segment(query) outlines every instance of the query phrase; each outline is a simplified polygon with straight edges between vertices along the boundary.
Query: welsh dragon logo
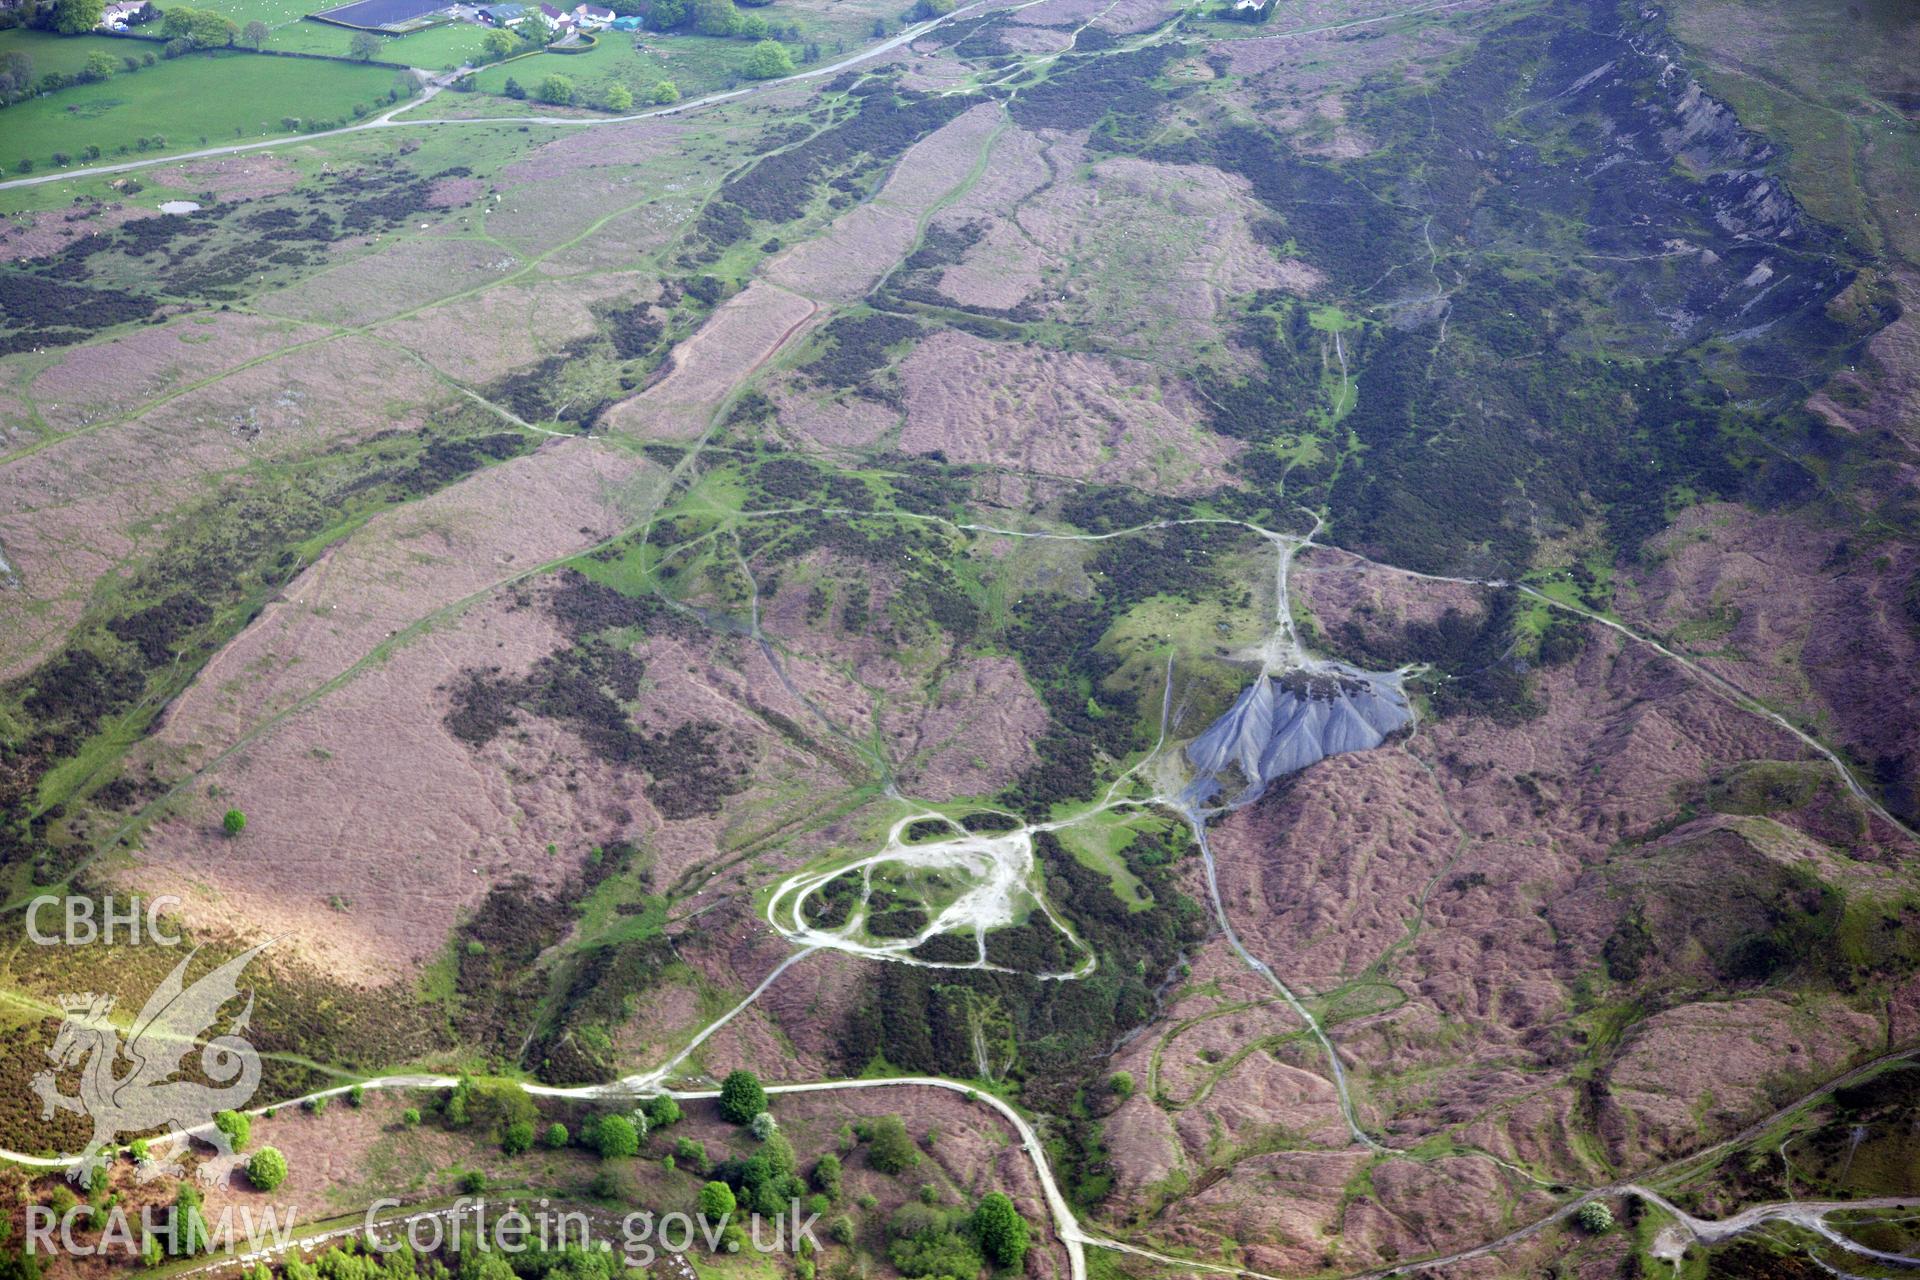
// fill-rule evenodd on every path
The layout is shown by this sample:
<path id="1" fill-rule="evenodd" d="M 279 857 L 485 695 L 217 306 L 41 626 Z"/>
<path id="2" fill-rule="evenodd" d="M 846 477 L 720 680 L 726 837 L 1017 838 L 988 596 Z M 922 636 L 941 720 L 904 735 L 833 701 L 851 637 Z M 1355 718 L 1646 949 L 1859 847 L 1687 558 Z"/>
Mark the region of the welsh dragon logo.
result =
<path id="1" fill-rule="evenodd" d="M 223 1034 L 207 1039 L 224 1005 L 239 997 L 238 977 L 264 943 L 234 957 L 187 987 L 183 977 L 197 950 L 181 961 L 148 999 L 124 1040 L 110 1020 L 114 997 L 87 993 L 60 998 L 64 1019 L 47 1053 L 56 1069 L 38 1073 L 30 1084 L 43 1103 L 42 1119 L 51 1119 L 57 1110 L 68 1110 L 93 1120 L 93 1137 L 67 1172 L 73 1183 L 84 1184 L 109 1157 L 101 1155 L 122 1135 L 140 1135 L 163 1129 L 165 1154 L 141 1165 L 141 1180 L 164 1175 L 178 1177 L 184 1172 L 178 1160 L 190 1135 L 214 1145 L 216 1157 L 200 1166 L 199 1176 L 210 1183 L 226 1176 L 237 1161 L 228 1136 L 212 1124 L 216 1112 L 244 1107 L 258 1087 L 262 1070 L 258 1053 L 239 1033 L 247 1028 L 253 1005 L 253 994 Z M 197 1045 L 200 1069 L 210 1084 L 190 1079 L 173 1080 Z M 60 1093 L 55 1072 L 80 1068 L 78 1096 Z"/>

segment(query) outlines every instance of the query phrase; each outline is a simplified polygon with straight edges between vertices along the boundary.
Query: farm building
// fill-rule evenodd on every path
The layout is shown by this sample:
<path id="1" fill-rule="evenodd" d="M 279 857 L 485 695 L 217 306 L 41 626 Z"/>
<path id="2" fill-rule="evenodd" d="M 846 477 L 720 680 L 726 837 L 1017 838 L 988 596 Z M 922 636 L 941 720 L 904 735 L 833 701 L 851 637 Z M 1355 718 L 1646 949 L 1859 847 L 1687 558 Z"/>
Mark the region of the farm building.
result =
<path id="1" fill-rule="evenodd" d="M 606 27 L 614 20 L 615 15 L 613 10 L 603 6 L 587 3 L 580 3 L 573 12 L 581 30 L 594 30 Z"/>
<path id="2" fill-rule="evenodd" d="M 498 27 L 506 27 L 521 20 L 525 15 L 525 7 L 518 3 L 504 3 L 481 7 L 475 12 L 482 22 Z"/>
<path id="3" fill-rule="evenodd" d="M 103 14 L 98 26 L 110 30 L 124 30 L 129 27 L 149 20 L 159 15 L 146 0 L 116 0 L 104 7 Z"/>

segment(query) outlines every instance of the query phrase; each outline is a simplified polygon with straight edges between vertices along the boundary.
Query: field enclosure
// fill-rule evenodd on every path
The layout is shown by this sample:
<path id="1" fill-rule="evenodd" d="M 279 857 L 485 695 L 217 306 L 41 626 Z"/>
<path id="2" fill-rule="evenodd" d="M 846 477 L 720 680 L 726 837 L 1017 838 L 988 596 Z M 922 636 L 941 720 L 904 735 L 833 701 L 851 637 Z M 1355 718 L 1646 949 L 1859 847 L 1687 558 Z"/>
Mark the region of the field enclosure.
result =
<path id="1" fill-rule="evenodd" d="M 391 68 L 327 61 L 257 57 L 251 54 L 222 52 L 187 56 L 92 84 L 80 85 L 5 108 L 0 117 L 5 139 L 2 163 L 11 168 L 20 157 L 45 166 L 55 151 L 77 156 L 90 145 L 109 158 L 140 149 L 140 140 L 157 134 L 173 150 L 287 133 L 286 120 L 345 123 L 387 104 L 389 94 L 405 77 Z M 114 40 L 114 45 L 132 52 L 146 52 L 145 44 Z"/>

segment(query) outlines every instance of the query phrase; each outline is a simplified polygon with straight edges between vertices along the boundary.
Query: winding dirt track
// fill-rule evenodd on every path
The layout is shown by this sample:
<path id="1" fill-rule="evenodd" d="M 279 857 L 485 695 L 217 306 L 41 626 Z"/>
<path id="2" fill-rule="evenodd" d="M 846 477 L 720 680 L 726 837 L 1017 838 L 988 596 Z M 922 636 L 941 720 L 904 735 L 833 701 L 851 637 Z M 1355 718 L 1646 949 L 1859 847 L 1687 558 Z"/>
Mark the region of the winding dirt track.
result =
<path id="1" fill-rule="evenodd" d="M 995 6 L 988 0 L 978 0 L 951 13 L 904 28 L 900 33 L 825 66 L 803 70 L 789 76 L 697 98 L 666 107 L 620 116 L 579 118 L 543 116 L 400 118 L 403 114 L 425 103 L 470 67 L 435 78 L 419 98 L 409 100 L 373 118 L 352 125 L 308 134 L 286 135 L 260 141 L 209 148 L 108 165 L 59 170 L 53 173 L 0 181 L 0 190 L 132 171 L 157 165 L 226 156 L 267 148 L 348 135 L 375 129 L 459 125 L 538 125 L 556 127 L 603 127 L 678 115 L 803 82 L 831 76 L 902 47 L 945 24 L 991 8 L 1023 9 L 1043 0 L 1023 0 L 1015 5 Z"/>
<path id="2" fill-rule="evenodd" d="M 948 22 L 994 8 L 1021 9 L 1040 0 L 1008 5 L 979 0 L 946 16 L 923 22 L 841 60 L 785 78 L 622 117 L 563 119 L 542 116 L 432 119 L 401 118 L 444 89 L 444 81 L 431 84 L 423 95 L 365 122 L 296 138 L 285 137 L 2 181 L 0 190 L 122 172 L 383 128 L 453 125 L 539 125 L 559 128 L 607 126 L 688 113 L 762 92 L 833 75 L 902 47 Z M 1788 1202 L 1753 1206 L 1718 1222 L 1694 1218 L 1639 1183 L 1618 1183 L 1586 1192 L 1534 1222 L 1466 1251 L 1359 1274 L 1371 1278 L 1451 1265 L 1498 1253 L 1541 1233 L 1599 1197 L 1635 1195 L 1673 1216 L 1676 1231 L 1691 1242 L 1715 1243 L 1771 1222 L 1786 1222 L 1818 1233 L 1837 1245 L 1880 1260 L 1907 1261 L 1858 1246 L 1827 1226 L 1827 1215 L 1846 1209 L 1920 1207 L 1920 1199 L 1886 1198 L 1848 1202 Z M 945 1078 L 916 1076 L 767 1085 L 768 1094 L 907 1087 L 941 1088 L 990 1106 L 1014 1127 L 1036 1171 L 1058 1236 L 1068 1252 L 1073 1280 L 1087 1280 L 1086 1248 L 1110 1249 L 1189 1270 L 1280 1280 L 1245 1268 L 1178 1257 L 1086 1232 L 1059 1189 L 1038 1132 L 1013 1106 L 991 1093 Z M 1683 666 L 1724 698 L 1786 730 L 1834 766 L 1851 792 L 1886 822 L 1910 833 L 1868 794 L 1836 753 L 1748 694 L 1666 646 L 1598 613 L 1548 597 L 1530 586 L 1493 579 L 1448 578 L 1380 564 L 1383 569 L 1418 578 L 1518 590 L 1551 606 L 1601 624 Z M 656 1069 L 601 1085 L 566 1088 L 523 1084 L 527 1092 L 541 1096 L 621 1099 L 660 1093 L 687 1100 L 715 1097 L 715 1090 L 672 1090 L 664 1083 L 695 1048 L 755 1001 L 786 969 L 812 952 L 811 946 L 788 956 L 736 1006 L 704 1028 L 672 1058 Z M 1287 624 L 1287 566 L 1294 552 L 1314 544 L 1313 537 L 1281 534 L 1239 521 L 1162 521 L 1103 535 L 1059 535 L 962 524 L 959 528 L 1009 536 L 1098 541 L 1177 523 L 1239 523 L 1273 542 L 1279 552 L 1280 624 L 1269 646 L 1270 661 L 1283 662 L 1299 652 Z M 1327 1052 L 1348 1127 L 1355 1139 L 1377 1151 L 1387 1150 L 1361 1129 L 1349 1100 L 1341 1061 L 1333 1045 L 1272 971 L 1242 946 L 1221 903 L 1202 821 L 1192 823 L 1204 852 L 1217 918 L 1237 954 L 1302 1015 Z M 1920 1055 L 1915 1049 L 1884 1056 L 1860 1067 L 1720 1143 L 1642 1176 L 1682 1169 L 1751 1138 L 1812 1097 L 1894 1061 Z M 1260 39 L 1289 39 L 1463 6 L 1474 0 L 1454 0 L 1332 26 L 1273 34 Z M 362 1082 L 364 1088 L 436 1090 L 454 1086 L 453 1077 L 402 1073 Z M 0 1150 L 0 1159 L 39 1169 L 66 1169 L 74 1157 L 40 1157 Z M 345 1094 L 345 1085 L 307 1096 Z"/>
<path id="3" fill-rule="evenodd" d="M 978 0 L 945 15 L 905 28 L 900 33 L 825 66 L 807 69 L 785 77 L 629 115 L 591 118 L 562 118 L 550 116 L 399 118 L 425 102 L 471 66 L 434 78 L 420 98 L 403 103 L 369 120 L 331 130 L 157 156 L 110 165 L 86 167 L 0 181 L 0 190 L 131 171 L 158 165 L 237 154 L 266 148 L 346 135 L 373 129 L 457 125 L 536 125 L 556 127 L 600 127 L 673 116 L 814 79 L 828 77 L 905 46 L 942 25 L 995 8 L 1017 11 L 1044 1 L 1026 0 L 1006 5 L 993 5 L 990 0 Z M 1470 6 L 1499 7 L 1519 0 L 1445 0 L 1370 17 L 1261 35 L 1255 41 L 1280 41 L 1304 38 Z"/>
<path id="4" fill-rule="evenodd" d="M 1641 1183 L 1623 1182 L 1589 1190 L 1536 1221 L 1468 1250 L 1356 1274 L 1354 1280 L 1405 1274 L 1405 1267 L 1433 1269 L 1488 1256 L 1529 1240 L 1597 1198 L 1634 1195 L 1674 1216 L 1676 1225 L 1666 1228 L 1669 1244 L 1716 1243 L 1770 1222 L 1786 1222 L 1815 1232 L 1837 1246 L 1881 1261 L 1910 1261 L 1861 1246 L 1827 1225 L 1828 1214 L 1849 1209 L 1920 1208 L 1920 1198 L 1885 1198 L 1847 1202 L 1792 1201 L 1754 1206 L 1721 1221 L 1696 1219 Z M 1037 1173 L 1058 1235 L 1069 1255 L 1073 1280 L 1087 1280 L 1086 1247 L 1105 1248 L 1188 1269 L 1268 1280 L 1283 1279 L 1241 1267 L 1173 1256 L 1085 1231 L 1060 1190 L 1037 1132 L 1026 1118 L 1001 1098 L 964 1083 L 938 1077 L 912 1076 L 767 1085 L 770 1094 L 896 1087 L 938 1087 L 989 1105 L 1014 1127 Z M 738 1004 L 697 1033 L 689 1043 L 659 1068 L 601 1085 L 566 1087 L 521 1084 L 530 1095 L 587 1099 L 628 1099 L 663 1093 L 683 1100 L 717 1097 L 713 1090 L 673 1090 L 664 1082 L 698 1045 L 746 1009 L 788 968 L 817 948 L 804 947 L 782 961 Z M 1726 699 L 1787 729 L 1834 765 L 1857 795 L 1884 818 L 1886 813 L 1863 793 L 1837 755 L 1740 690 L 1656 642 L 1609 618 L 1506 581 L 1444 577 L 1381 565 L 1409 576 L 1491 587 L 1512 586 L 1544 602 L 1602 624 L 1679 662 Z M 1217 919 L 1237 954 L 1307 1020 L 1327 1054 L 1351 1136 L 1375 1151 L 1389 1151 L 1360 1128 L 1351 1103 L 1337 1050 L 1271 969 L 1241 945 L 1220 900 L 1203 821 L 1183 810 L 1204 850 Z M 1220 523 L 1241 525 L 1271 541 L 1280 559 L 1278 619 L 1270 650 L 1291 651 L 1290 618 L 1285 587 L 1288 560 L 1313 537 L 1282 534 L 1237 520 L 1200 519 L 1157 522 L 1101 535 L 1055 534 L 964 525 L 960 528 L 1013 536 L 1097 542 L 1171 524 Z M 1823 1093 L 1861 1078 L 1887 1064 L 1920 1056 L 1920 1047 L 1889 1053 L 1856 1067 L 1723 1141 L 1641 1175 L 1647 1178 L 1680 1171 L 1748 1140 Z M 360 1082 L 362 1088 L 436 1090 L 455 1086 L 455 1077 L 404 1073 Z M 77 1157 L 45 1157 L 0 1150 L 0 1160 L 40 1169 L 63 1169 L 77 1163 Z M 340 1086 L 253 1109 L 253 1113 L 347 1092 L 353 1085 Z M 1100 810 L 1119 804 L 1110 795 Z"/>
<path id="5" fill-rule="evenodd" d="M 1687 1214 L 1657 1192 L 1638 1183 L 1623 1182 L 1591 1190 L 1532 1223 L 1467 1250 L 1350 1275 L 1346 1280 L 1380 1280 L 1418 1270 L 1436 1269 L 1492 1255 L 1530 1239 L 1597 1199 L 1627 1195 L 1637 1196 L 1674 1217 L 1681 1243 L 1718 1243 L 1775 1221 L 1810 1229 L 1840 1248 L 1882 1261 L 1914 1261 L 1862 1246 L 1826 1225 L 1831 1213 L 1855 1210 L 1920 1208 L 1920 1198 L 1886 1197 L 1843 1202 L 1790 1201 L 1753 1206 L 1723 1220 L 1706 1220 Z M 1187 1269 L 1260 1280 L 1289 1280 L 1251 1269 L 1171 1255 L 1086 1231 L 1061 1193 L 1039 1135 L 1030 1122 L 1002 1098 L 962 1083 L 939 1077 L 911 1076 L 765 1085 L 768 1095 L 907 1087 L 940 1088 L 991 1107 L 1015 1129 L 1039 1179 L 1055 1230 L 1069 1256 L 1072 1280 L 1087 1280 L 1086 1248 L 1107 1249 Z M 644 1083 L 659 1072 L 602 1085 L 571 1088 L 523 1085 L 528 1092 L 542 1096 L 625 1100 L 662 1093 L 682 1101 L 717 1098 L 718 1090 L 674 1090 Z M 413 1074 L 382 1077 L 358 1083 L 362 1089 L 443 1090 L 459 1083 L 453 1076 Z M 75 1163 L 75 1157 L 36 1157 L 0 1151 L 0 1158 L 39 1168 L 63 1168 Z M 1887 1062 L 1916 1056 L 1917 1049 L 1876 1060 L 1831 1082 L 1829 1089 Z M 288 1241 L 285 1250 L 309 1247 L 319 1241 L 358 1233 L 358 1227 Z M 274 1108 L 297 1105 L 309 1099 L 340 1096 L 356 1085 L 343 1085 L 270 1105 Z M 701 1032 L 702 1039 L 751 1002 L 751 997 Z M 1753 1127 L 1760 1129 L 1803 1103 L 1803 1098 Z M 797 955 L 776 969 L 754 992 L 762 991 Z M 239 1261 L 231 1258 L 203 1269 L 210 1270 Z M 435 1208 L 410 1217 L 426 1217 L 444 1211 Z M 251 1107 L 249 1114 L 263 1114 L 270 1106 Z M 265 1255 L 247 1255 L 250 1263 Z"/>

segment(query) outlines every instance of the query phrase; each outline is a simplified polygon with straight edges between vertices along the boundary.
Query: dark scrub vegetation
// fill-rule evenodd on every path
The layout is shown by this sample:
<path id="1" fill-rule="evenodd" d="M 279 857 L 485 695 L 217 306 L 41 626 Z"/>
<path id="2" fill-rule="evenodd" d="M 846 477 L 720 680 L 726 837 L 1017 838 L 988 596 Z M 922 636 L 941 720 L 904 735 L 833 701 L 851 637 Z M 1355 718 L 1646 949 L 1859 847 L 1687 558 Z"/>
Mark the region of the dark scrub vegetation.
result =
<path id="1" fill-rule="evenodd" d="M 821 338 L 828 346 L 800 370 L 819 386 L 840 389 L 860 389 L 871 395 L 869 379 L 890 362 L 890 351 L 918 336 L 922 330 L 919 324 L 903 316 L 881 313 L 837 317 L 822 330 Z"/>
<path id="2" fill-rule="evenodd" d="M 637 726 L 626 705 L 637 699 L 646 664 L 625 646 L 585 632 L 588 618 L 623 618 L 606 626 L 644 626 L 644 620 L 665 611 L 657 602 L 627 599 L 597 584 L 584 583 L 576 573 L 565 579 L 550 599 L 550 610 L 580 637 L 574 646 L 542 657 L 525 677 L 504 677 L 497 669 L 464 671 L 450 688 L 453 705 L 444 719 L 449 732 L 474 747 L 483 746 L 525 714 L 564 723 L 591 753 L 608 763 L 643 771 L 649 776 L 644 793 L 667 819 L 683 819 L 717 813 L 726 798 L 746 789 L 752 748 L 711 720 L 693 719 L 668 728 Z"/>
<path id="3" fill-rule="evenodd" d="M 1149 1019 L 1156 1007 L 1153 986 L 1208 929 L 1205 908 L 1178 889 L 1172 864 L 1188 849 L 1186 833 L 1177 829 L 1168 834 L 1142 833 L 1120 855 L 1151 897 L 1146 909 L 1134 910 L 1116 896 L 1107 877 L 1083 865 L 1047 831 L 1035 837 L 1036 854 L 1045 871 L 1049 899 L 1100 957 L 1094 973 L 1078 981 L 1045 983 L 1034 975 L 1071 969 L 1080 956 L 1078 946 L 1037 915 L 1025 925 L 988 934 L 989 960 L 1016 972 L 934 969 L 887 963 L 870 967 L 861 1002 L 850 1016 L 841 1041 L 845 1067 L 855 1073 L 879 1062 L 900 1070 L 969 1078 L 977 1074 L 975 1029 L 1003 1025 L 1018 1048 L 1012 1071 L 1024 1102 L 1062 1120 L 1069 1181 L 1082 1188 L 1101 1187 L 1104 1159 L 1094 1124 L 1073 1102 L 1080 1090 L 1090 1084 L 1104 1052 L 1118 1036 Z M 960 948 L 944 941 L 938 951 L 964 961 L 974 958 L 971 937 Z"/>
<path id="4" fill-rule="evenodd" d="M 970 936 L 948 933 L 934 935 L 913 949 L 911 954 L 918 959 L 945 964 L 964 964 L 974 962 L 979 955 L 975 940 Z"/>
<path id="5" fill-rule="evenodd" d="M 920 244 L 894 271 L 874 297 L 873 305 L 904 309 L 928 311 L 945 316 L 956 327 L 968 329 L 967 317 L 979 317 L 1017 323 L 1038 320 L 1043 313 L 1030 299 L 1010 309 L 961 304 L 938 289 L 938 281 L 946 268 L 960 262 L 984 237 L 989 228 L 986 222 L 977 221 L 955 228 L 932 224 L 925 230 Z M 988 337 L 1002 336 L 1002 330 L 989 327 L 978 335 Z"/>
<path id="6" fill-rule="evenodd" d="M 1092 128 L 1094 145 L 1117 150 L 1133 148 L 1145 140 L 1171 94 L 1155 82 L 1160 70 L 1185 51 L 1181 46 L 1160 44 L 1126 53 L 1061 57 L 1041 83 L 1023 86 L 1007 103 L 1014 120 L 1026 128 L 1072 130 Z"/>
<path id="7" fill-rule="evenodd" d="M 436 179 L 465 174 L 463 169 L 422 175 L 396 158 L 387 164 L 326 175 L 298 193 L 263 200 L 219 203 L 188 215 L 163 214 L 129 220 L 117 228 L 74 240 L 57 254 L 0 267 L 0 354 L 75 343 L 115 326 L 150 318 L 169 302 L 219 303 L 240 299 L 261 275 L 326 261 L 319 249 L 338 238 L 384 233 L 426 208 Z"/>
<path id="8" fill-rule="evenodd" d="M 491 418 L 460 409 L 418 432 L 386 432 L 253 479 L 246 488 L 210 501 L 177 519 L 162 549 L 89 611 L 62 649 L 26 675 L 0 685 L 0 702 L 16 729 L 0 745 L 0 866 L 32 862 L 36 879 L 48 884 L 60 880 L 90 850 L 62 831 L 63 802 L 75 792 L 108 780 L 85 770 L 61 796 L 39 794 L 41 781 L 55 765 L 79 756 L 104 735 L 129 742 L 216 649 L 255 616 L 267 597 L 308 565 L 331 534 L 386 506 L 434 491 L 490 463 L 527 449 L 530 439 L 514 432 L 498 432 Z"/>
<path id="9" fill-rule="evenodd" d="M 812 501 L 824 508 L 755 523 L 739 532 L 740 547 L 762 577 L 818 547 L 900 577 L 884 618 L 859 618 L 857 627 L 889 643 L 903 643 L 937 629 L 963 645 L 974 640 L 981 624 L 980 612 L 954 565 L 965 538 L 930 524 L 887 516 L 860 520 L 859 513 L 892 509 L 946 513 L 958 507 L 966 482 L 923 460 L 912 460 L 886 475 L 851 476 L 824 471 L 803 460 L 779 456 L 756 465 L 749 474 L 757 496 L 773 507 Z"/>
<path id="10" fill-rule="evenodd" d="M 1005 802 L 1032 817 L 1044 816 L 1056 803 L 1087 798 L 1092 793 L 1100 755 L 1119 758 L 1139 744 L 1139 709 L 1132 691 L 1109 689 L 1106 683 L 1121 661 L 1096 646 L 1122 611 L 1134 604 L 1162 593 L 1197 601 L 1204 592 L 1224 585 L 1211 566 L 1214 555 L 1240 532 L 1223 526 L 1189 525 L 1145 531 L 1126 539 L 1100 543 L 1087 568 L 1100 593 L 1092 600 L 1076 600 L 1054 593 L 1037 593 L 1017 602 L 1012 611 L 1015 623 L 1004 638 L 1021 660 L 1028 679 L 1047 706 L 1050 722 L 1035 746 L 1041 760 L 1023 773 L 1006 792 Z"/>
<path id="11" fill-rule="evenodd" d="M 823 188 L 834 191 L 829 208 L 846 208 L 907 148 L 974 104 L 964 96 L 942 97 L 900 90 L 881 80 L 853 86 L 848 112 L 812 132 L 804 125 L 762 140 L 762 146 L 780 147 L 728 178 L 697 220 L 695 242 L 705 247 L 688 255 L 688 262 L 715 262 L 725 248 L 753 234 L 752 221 L 778 226 L 805 214 Z"/>
<path id="12" fill-rule="evenodd" d="M 809 925 L 824 929 L 836 929 L 847 923 L 854 907 L 860 903 L 861 886 L 856 875 L 841 875 L 830 880 L 812 895 L 806 907 L 806 920 Z"/>
<path id="13" fill-rule="evenodd" d="M 453 1044 L 445 1019 L 383 991 L 342 985 L 295 962 L 250 968 L 246 984 L 254 1009 L 247 1037 L 262 1054 L 261 1098 L 286 1098 L 345 1083 L 340 1076 L 302 1064 L 310 1061 L 366 1072 L 447 1049 Z M 0 941 L 13 955 L 13 980 L 37 990 L 92 990 L 115 996 L 121 1008 L 139 1009 L 183 956 L 185 949 L 101 941 L 86 945 L 36 946 L 28 940 L 22 911 L 0 916 Z M 90 1120 L 62 1110 L 43 1120 L 38 1098 L 25 1089 L 0 1091 L 0 1119 L 16 1149 L 51 1153 L 80 1151 L 92 1129 Z M 23 1081 L 49 1065 L 45 1051 L 52 1043 L 61 1019 L 51 1017 L 19 1025 L 0 1045 L 0 1070 L 19 1071 Z M 201 949 L 189 968 L 189 982 L 234 956 L 242 946 L 226 939 L 188 936 L 186 942 Z M 124 888 L 94 880 L 83 870 L 62 892 L 92 901 L 95 919 L 102 919 L 109 893 L 124 905 Z M 186 1070 L 196 1068 L 198 1052 L 188 1055 Z"/>
<path id="14" fill-rule="evenodd" d="M 1536 528 L 1560 529 L 1600 519 L 1617 551 L 1631 558 L 1683 501 L 1720 498 L 1774 505 L 1815 497 L 1818 469 L 1847 447 L 1802 413 L 1769 408 L 1752 395 L 1831 367 L 1892 315 L 1882 290 L 1845 314 L 1826 305 L 1856 278 L 1848 246 L 1786 201 L 1761 200 L 1763 144 L 1733 127 L 1694 145 L 1718 149 L 1679 165 L 1644 124 L 1646 103 L 1675 98 L 1685 85 L 1663 77 L 1663 34 L 1649 15 L 1623 32 L 1611 6 L 1595 3 L 1590 25 L 1528 15 L 1489 34 L 1431 90 L 1370 81 L 1356 97 L 1359 118 L 1380 143 L 1366 159 L 1343 163 L 1304 156 L 1253 122 L 1184 135 L 1151 151 L 1158 160 L 1211 164 L 1244 177 L 1269 215 L 1260 236 L 1324 270 L 1343 306 L 1395 322 L 1363 322 L 1343 337 L 1358 402 L 1340 422 L 1318 427 L 1309 412 L 1328 361 L 1301 308 L 1262 298 L 1232 334 L 1235 345 L 1259 358 L 1251 377 L 1196 371 L 1214 429 L 1248 442 L 1316 434 L 1326 460 L 1358 447 L 1342 466 L 1287 470 L 1277 457 L 1251 454 L 1240 470 L 1261 487 L 1286 483 L 1289 499 L 1329 507 L 1334 539 L 1409 568 L 1515 574 L 1530 563 Z M 1740 284 L 1779 239 L 1793 243 L 1794 277 L 1759 296 Z M 1383 309 L 1383 271 L 1424 279 L 1429 263 L 1437 294 Z M 1663 246 L 1680 241 L 1710 250 L 1679 272 L 1662 263 Z M 1572 95 L 1558 91 L 1609 58 L 1621 71 Z M 1544 237 L 1559 266 L 1540 271 Z"/>
<path id="15" fill-rule="evenodd" d="M 1358 666 L 1387 671 L 1412 662 L 1428 663 L 1432 670 L 1425 678 L 1436 714 L 1481 714 L 1506 723 L 1528 718 L 1540 709 L 1531 692 L 1528 672 L 1533 664 L 1518 655 L 1521 624 L 1518 594 L 1510 588 L 1494 592 L 1484 613 L 1469 614 L 1450 608 L 1432 622 L 1414 621 L 1389 636 L 1371 636 L 1353 619 L 1346 620 L 1327 637 L 1332 653 Z M 1539 641 L 1538 661 L 1545 666 L 1571 661 L 1585 646 L 1586 624 L 1571 615 L 1553 612 Z"/>
<path id="16" fill-rule="evenodd" d="M 552 1083 L 599 1083 L 617 1075 L 624 1064 L 615 1052 L 609 1031 L 630 1016 L 647 991 L 661 981 L 674 957 L 674 945 L 667 935 L 656 933 L 639 937 L 625 937 L 590 945 L 563 960 L 564 985 L 548 1025 L 540 1031 L 525 1057 L 542 1079 Z"/>

